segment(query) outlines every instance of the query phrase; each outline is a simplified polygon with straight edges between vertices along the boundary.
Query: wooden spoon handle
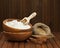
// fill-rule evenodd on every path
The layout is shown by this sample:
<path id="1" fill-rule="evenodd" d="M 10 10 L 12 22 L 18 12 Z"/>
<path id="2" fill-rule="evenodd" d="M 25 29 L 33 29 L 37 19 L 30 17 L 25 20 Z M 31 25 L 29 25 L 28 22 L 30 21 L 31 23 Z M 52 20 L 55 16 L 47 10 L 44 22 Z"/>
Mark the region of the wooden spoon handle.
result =
<path id="1" fill-rule="evenodd" d="M 35 17 L 37 14 L 38 13 L 34 12 L 28 17 L 29 20 Z"/>

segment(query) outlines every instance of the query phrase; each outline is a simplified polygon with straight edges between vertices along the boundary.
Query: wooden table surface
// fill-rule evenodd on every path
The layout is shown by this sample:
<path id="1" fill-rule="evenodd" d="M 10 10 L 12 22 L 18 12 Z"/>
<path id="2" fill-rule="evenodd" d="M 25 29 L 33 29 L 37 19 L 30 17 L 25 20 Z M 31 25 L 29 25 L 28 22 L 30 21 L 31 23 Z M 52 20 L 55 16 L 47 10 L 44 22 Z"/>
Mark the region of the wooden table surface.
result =
<path id="1" fill-rule="evenodd" d="M 10 42 L 5 39 L 4 35 L 0 34 L 0 48 L 60 48 L 60 42 L 58 38 L 58 36 L 57 36 L 54 38 L 47 40 L 47 42 L 41 44 L 37 44 L 30 41 L 17 42 Z M 55 33 L 55 35 L 56 35 L 56 34 Z"/>

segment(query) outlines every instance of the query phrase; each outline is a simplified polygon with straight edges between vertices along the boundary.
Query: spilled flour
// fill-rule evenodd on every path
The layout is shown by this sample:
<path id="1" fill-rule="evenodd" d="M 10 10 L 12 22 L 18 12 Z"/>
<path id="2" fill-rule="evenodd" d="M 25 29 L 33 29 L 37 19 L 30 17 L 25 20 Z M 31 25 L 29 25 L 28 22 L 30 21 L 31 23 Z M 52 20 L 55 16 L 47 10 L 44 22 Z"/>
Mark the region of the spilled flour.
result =
<path id="1" fill-rule="evenodd" d="M 31 28 L 31 26 L 27 24 L 28 25 L 23 24 L 23 23 L 16 20 L 11 20 L 13 21 L 6 22 L 6 25 L 13 28 L 22 29 L 27 29 Z"/>

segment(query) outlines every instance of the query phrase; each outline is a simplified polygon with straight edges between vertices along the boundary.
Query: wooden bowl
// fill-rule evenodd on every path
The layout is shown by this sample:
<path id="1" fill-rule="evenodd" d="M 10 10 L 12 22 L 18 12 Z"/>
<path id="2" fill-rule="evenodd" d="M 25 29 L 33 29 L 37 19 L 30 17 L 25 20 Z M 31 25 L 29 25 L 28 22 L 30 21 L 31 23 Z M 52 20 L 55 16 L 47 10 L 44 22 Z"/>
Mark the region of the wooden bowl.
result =
<path id="1" fill-rule="evenodd" d="M 7 40 L 14 41 L 23 41 L 30 37 L 32 35 L 32 31 L 28 32 L 22 32 L 16 33 L 12 32 L 14 33 L 10 32 L 3 32 L 3 33 L 5 36 Z"/>
<path id="2" fill-rule="evenodd" d="M 16 33 L 21 32 L 28 32 L 32 30 L 32 29 L 32 25 L 30 24 L 29 24 L 31 27 L 31 28 L 27 29 L 21 29 L 13 28 L 9 26 L 8 26 L 4 23 L 14 20 L 21 21 L 18 19 L 7 19 L 3 21 L 3 30 L 9 32 L 18 32 Z"/>

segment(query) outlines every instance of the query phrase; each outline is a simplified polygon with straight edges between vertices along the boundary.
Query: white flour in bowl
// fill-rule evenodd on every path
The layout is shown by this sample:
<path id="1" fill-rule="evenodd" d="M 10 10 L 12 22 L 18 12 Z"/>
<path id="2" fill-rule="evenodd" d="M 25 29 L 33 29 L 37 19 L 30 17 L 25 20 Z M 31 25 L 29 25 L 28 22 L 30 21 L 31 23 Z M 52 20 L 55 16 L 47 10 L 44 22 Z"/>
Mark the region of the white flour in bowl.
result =
<path id="1" fill-rule="evenodd" d="M 23 29 L 27 29 L 31 28 L 31 26 L 27 24 L 28 25 L 26 25 L 21 22 L 16 21 L 18 20 L 14 20 L 12 21 L 6 22 L 6 25 L 12 27 L 12 28 Z"/>

